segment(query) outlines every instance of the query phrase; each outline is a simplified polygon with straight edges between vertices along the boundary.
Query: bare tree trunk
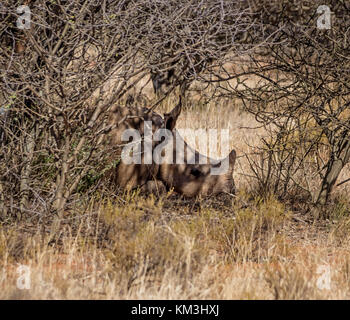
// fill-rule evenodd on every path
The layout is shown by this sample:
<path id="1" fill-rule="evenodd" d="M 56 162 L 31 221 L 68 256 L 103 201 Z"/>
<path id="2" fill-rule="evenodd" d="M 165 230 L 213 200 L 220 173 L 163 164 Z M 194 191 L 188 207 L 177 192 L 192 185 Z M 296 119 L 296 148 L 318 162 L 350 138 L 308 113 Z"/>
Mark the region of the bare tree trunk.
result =
<path id="1" fill-rule="evenodd" d="M 62 164 L 61 168 L 60 173 L 57 177 L 56 185 L 57 185 L 56 193 L 54 202 L 53 207 L 56 212 L 56 216 L 52 224 L 51 229 L 49 240 L 50 242 L 54 238 L 60 227 L 62 217 L 63 219 L 65 205 L 66 203 L 65 191 L 67 175 L 69 168 L 68 160 L 70 147 L 70 138 L 66 137 L 64 142 L 64 146 Z"/>
<path id="2" fill-rule="evenodd" d="M 29 193 L 29 185 L 31 169 L 32 161 L 34 154 L 34 150 L 35 144 L 34 140 L 35 134 L 35 127 L 33 127 L 24 141 L 23 148 L 23 154 L 24 152 L 23 159 L 24 163 L 21 174 L 20 189 L 21 198 L 20 205 L 20 210 L 22 214 L 27 205 Z"/>
<path id="3" fill-rule="evenodd" d="M 334 157 L 329 160 L 327 170 L 320 187 L 318 191 L 314 195 L 313 199 L 313 203 L 318 206 L 324 205 L 327 201 L 331 192 L 340 173 L 344 166 L 348 163 L 350 156 L 350 142 L 348 138 L 342 140 L 334 153 Z"/>
<path id="4" fill-rule="evenodd" d="M 7 209 L 4 202 L 5 198 L 4 200 L 4 189 L 2 184 L 0 181 L 0 218 L 3 219 L 7 216 Z"/>

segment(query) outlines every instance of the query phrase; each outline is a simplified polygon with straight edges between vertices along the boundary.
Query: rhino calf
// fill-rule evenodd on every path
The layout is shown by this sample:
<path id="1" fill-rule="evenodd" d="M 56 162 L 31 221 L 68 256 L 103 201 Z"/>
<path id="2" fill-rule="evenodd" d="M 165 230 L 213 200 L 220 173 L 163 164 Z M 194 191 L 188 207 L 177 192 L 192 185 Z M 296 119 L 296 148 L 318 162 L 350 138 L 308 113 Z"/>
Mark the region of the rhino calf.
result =
<path id="1" fill-rule="evenodd" d="M 161 192 L 172 188 L 177 192 L 187 197 L 192 197 L 200 195 L 206 196 L 224 193 L 235 193 L 235 186 L 233 176 L 233 171 L 236 158 L 236 153 L 233 149 L 226 158 L 220 161 L 215 161 L 202 155 L 197 151 L 192 148 L 183 140 L 182 141 L 183 150 L 179 150 L 177 143 L 172 145 L 169 153 L 165 154 L 164 149 L 161 150 L 162 161 L 158 162 L 153 159 L 151 163 L 145 161 L 145 150 L 141 148 L 141 163 L 127 163 L 122 159 L 116 170 L 116 177 L 115 182 L 120 186 L 127 189 L 132 189 L 139 186 L 142 190 L 146 190 L 150 192 Z M 126 143 L 123 140 L 123 132 L 127 129 L 139 130 L 140 137 L 144 138 L 146 122 L 151 123 L 152 134 L 156 133 L 158 129 L 162 129 L 166 132 L 167 138 L 182 139 L 175 127 L 178 118 L 181 112 L 181 99 L 180 102 L 171 112 L 166 114 L 162 117 L 158 114 L 146 108 L 118 108 L 113 111 L 113 119 L 114 123 L 120 123 L 113 133 L 113 143 L 121 145 Z M 166 148 L 168 139 L 152 139 L 152 152 L 158 149 L 160 145 Z M 183 153 L 183 159 L 182 163 L 173 163 L 173 161 L 167 161 L 166 156 L 176 160 L 179 153 Z M 213 171 L 217 170 L 226 163 L 226 169 L 219 174 L 213 174 Z"/>
<path id="2" fill-rule="evenodd" d="M 133 108 L 126 107 L 122 108 L 117 106 L 111 110 L 110 124 L 116 124 L 116 128 L 110 132 L 111 139 L 110 143 L 115 146 L 122 146 L 126 143 L 123 139 L 123 133 L 128 129 L 133 129 L 138 131 L 142 137 L 144 128 L 144 122 L 147 121 L 152 123 L 152 131 L 155 132 L 155 130 L 164 126 L 164 121 L 162 117 L 155 112 L 151 112 L 146 108 L 135 107 Z M 124 163 L 122 158 L 116 169 L 114 176 L 115 183 L 119 186 L 125 189 L 133 189 L 137 187 L 144 187 L 144 190 L 149 190 L 153 193 L 154 187 L 152 190 L 150 183 L 148 189 L 145 188 L 148 181 L 152 181 L 156 179 L 160 167 L 156 163 L 146 164 L 144 162 L 144 155 L 142 152 L 142 159 L 141 163 L 131 164 Z M 121 147 L 115 155 L 119 158 L 121 157 Z"/>

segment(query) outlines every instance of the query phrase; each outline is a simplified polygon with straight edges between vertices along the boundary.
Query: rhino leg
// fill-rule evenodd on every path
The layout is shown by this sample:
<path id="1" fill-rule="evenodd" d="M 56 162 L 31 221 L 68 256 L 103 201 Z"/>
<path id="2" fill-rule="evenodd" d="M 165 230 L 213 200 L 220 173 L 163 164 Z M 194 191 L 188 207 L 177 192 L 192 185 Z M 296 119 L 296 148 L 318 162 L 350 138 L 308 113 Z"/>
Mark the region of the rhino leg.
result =
<path id="1" fill-rule="evenodd" d="M 166 188 L 162 181 L 158 180 L 149 180 L 141 187 L 141 191 L 144 192 L 158 194 L 162 194 L 166 192 Z"/>
<path id="2" fill-rule="evenodd" d="M 129 190 L 134 189 L 147 183 L 147 181 L 157 174 L 158 170 L 158 166 L 154 165 L 134 164 L 128 164 L 120 163 L 116 170 L 116 183 L 121 187 Z"/>

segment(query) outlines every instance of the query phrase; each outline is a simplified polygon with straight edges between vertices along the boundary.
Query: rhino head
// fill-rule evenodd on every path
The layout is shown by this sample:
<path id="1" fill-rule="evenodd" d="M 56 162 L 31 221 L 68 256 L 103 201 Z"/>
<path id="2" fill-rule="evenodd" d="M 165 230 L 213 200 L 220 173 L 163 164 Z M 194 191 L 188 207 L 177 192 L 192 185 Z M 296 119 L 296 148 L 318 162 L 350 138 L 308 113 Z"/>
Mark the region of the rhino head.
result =
<path id="1" fill-rule="evenodd" d="M 222 160 L 214 160 L 203 155 L 194 149 L 184 141 L 180 134 L 175 128 L 176 122 L 181 112 L 181 103 L 169 113 L 164 115 L 164 126 L 172 136 L 176 142 L 172 144 L 172 151 L 170 157 L 174 160 L 181 157 L 181 164 L 176 161 L 164 161 L 159 166 L 159 170 L 157 176 L 168 188 L 174 188 L 175 191 L 187 197 L 192 197 L 200 195 L 205 196 L 214 195 L 222 193 L 235 193 L 235 186 L 233 178 L 233 171 L 236 158 L 236 153 L 233 149 L 226 158 Z"/>
<path id="2" fill-rule="evenodd" d="M 232 176 L 237 153 L 233 149 L 226 158 L 220 161 L 216 161 L 204 156 L 194 149 L 184 141 L 179 133 L 175 128 L 177 120 L 181 112 L 181 99 L 180 102 L 171 112 L 166 114 L 162 117 L 158 114 L 147 108 L 120 108 L 114 111 L 115 121 L 121 122 L 116 131 L 114 137 L 116 143 L 120 143 L 124 140 L 122 136 L 125 129 L 134 129 L 139 131 L 142 138 L 144 137 L 146 122 L 151 123 L 152 135 L 152 149 L 153 157 L 151 163 L 145 161 L 145 153 L 143 148 L 140 149 L 142 154 L 141 159 L 141 163 L 124 163 L 123 158 L 117 168 L 116 183 L 122 187 L 130 189 L 140 186 L 149 191 L 168 189 L 172 188 L 177 192 L 187 197 L 216 195 L 222 193 L 235 193 L 235 188 L 234 181 Z M 176 160 L 180 153 L 182 161 L 178 162 Z M 158 132 L 163 133 L 157 136 Z"/>

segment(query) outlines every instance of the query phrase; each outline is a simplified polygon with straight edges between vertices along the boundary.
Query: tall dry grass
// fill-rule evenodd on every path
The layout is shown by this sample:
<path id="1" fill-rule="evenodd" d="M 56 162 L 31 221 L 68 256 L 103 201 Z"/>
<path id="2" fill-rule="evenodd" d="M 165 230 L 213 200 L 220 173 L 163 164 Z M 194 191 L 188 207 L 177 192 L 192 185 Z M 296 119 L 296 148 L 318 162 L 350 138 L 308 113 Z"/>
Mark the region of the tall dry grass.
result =
<path id="1" fill-rule="evenodd" d="M 349 297 L 350 253 L 348 249 L 350 219 L 344 215 L 325 225 L 311 225 L 301 217 L 287 210 L 284 205 L 272 198 L 267 201 L 260 199 L 248 200 L 244 194 L 239 194 L 238 198 L 224 205 L 202 199 L 195 206 L 189 201 L 185 201 L 169 194 L 159 199 L 143 196 L 136 193 L 129 193 L 120 197 L 119 201 L 103 199 L 98 203 L 91 203 L 87 212 L 68 215 L 63 224 L 60 237 L 56 242 L 48 243 L 48 234 L 39 226 L 24 224 L 2 227 L 0 233 L 0 255 L 1 259 L 0 286 L 0 299 L 345 299 Z M 28 266 L 30 271 L 30 282 L 28 290 L 18 288 L 20 265 Z M 320 289 L 319 284 L 322 268 L 330 268 L 330 288 Z"/>

